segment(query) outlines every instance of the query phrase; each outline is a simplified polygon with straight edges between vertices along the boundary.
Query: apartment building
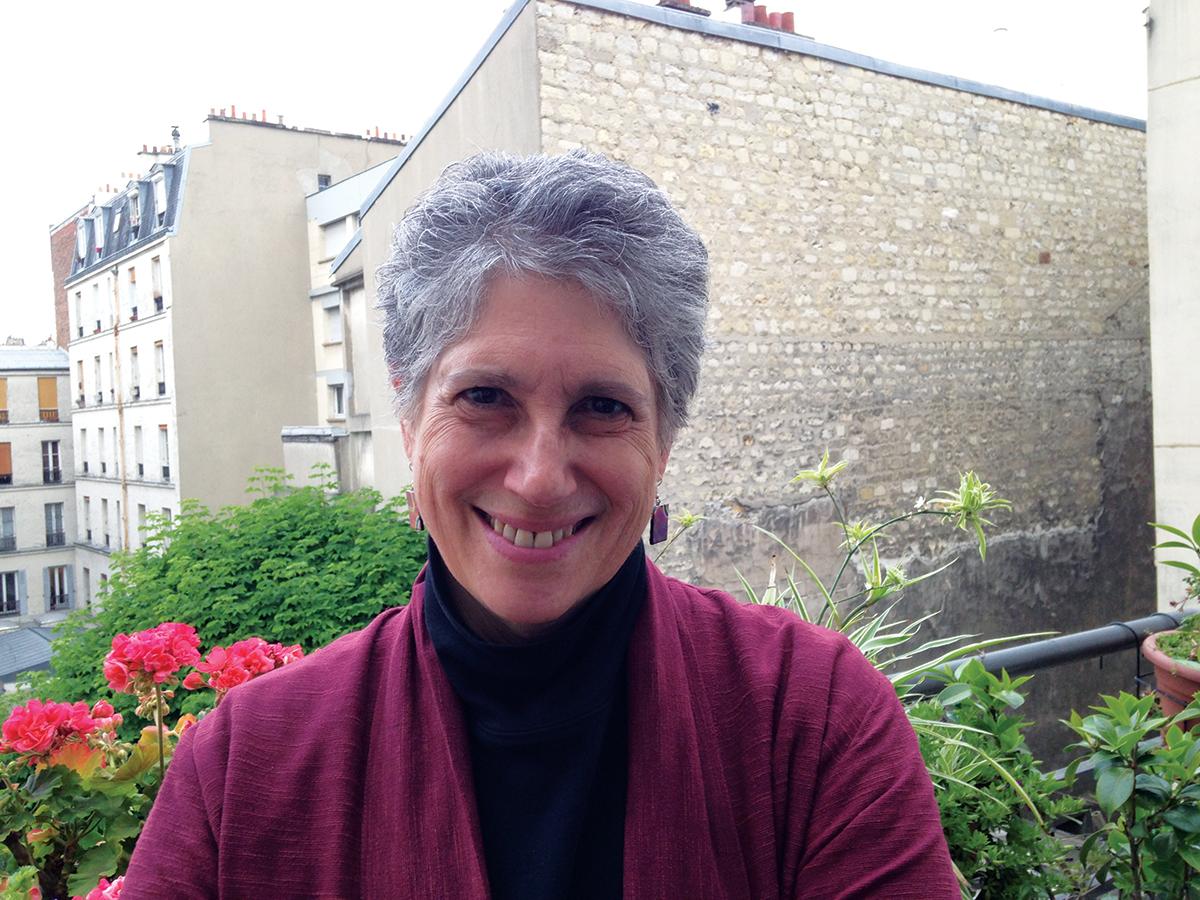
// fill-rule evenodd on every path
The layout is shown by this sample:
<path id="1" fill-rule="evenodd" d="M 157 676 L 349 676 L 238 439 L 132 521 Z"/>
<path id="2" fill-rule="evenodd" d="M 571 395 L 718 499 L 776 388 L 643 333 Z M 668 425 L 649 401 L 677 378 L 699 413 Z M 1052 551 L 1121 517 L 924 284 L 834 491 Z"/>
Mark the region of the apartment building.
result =
<path id="1" fill-rule="evenodd" d="M 246 483 L 256 466 L 283 466 L 279 434 L 284 424 L 314 420 L 311 310 L 295 299 L 309 289 L 306 194 L 394 157 L 399 141 L 331 133 L 222 114 L 207 117 L 208 140 L 170 153 L 104 201 L 91 204 L 75 221 L 75 255 L 64 283 L 70 334 L 69 355 L 74 414 L 80 568 L 92 585 L 108 576 L 111 551 L 140 546 L 142 530 L 153 515 L 176 516 L 184 498 L 195 498 L 211 508 L 244 501 Z"/>
<path id="2" fill-rule="evenodd" d="M 77 595 L 73 541 L 75 520 L 71 466 L 72 446 L 67 353 L 58 349 L 0 345 L 0 628 L 48 623 L 61 618 L 65 611 L 88 597 Z"/>
<path id="3" fill-rule="evenodd" d="M 366 387 L 370 382 L 367 348 L 378 338 L 373 330 L 374 310 L 368 307 L 361 265 L 341 265 L 335 277 L 330 266 L 346 248 L 358 227 L 358 211 L 386 170 L 386 162 L 315 192 L 306 198 L 309 244 L 310 307 L 312 315 L 316 424 L 284 428 L 282 433 L 285 467 L 301 485 L 307 481 L 315 464 L 327 464 L 336 472 L 340 489 L 349 490 L 375 485 L 371 396 Z"/>

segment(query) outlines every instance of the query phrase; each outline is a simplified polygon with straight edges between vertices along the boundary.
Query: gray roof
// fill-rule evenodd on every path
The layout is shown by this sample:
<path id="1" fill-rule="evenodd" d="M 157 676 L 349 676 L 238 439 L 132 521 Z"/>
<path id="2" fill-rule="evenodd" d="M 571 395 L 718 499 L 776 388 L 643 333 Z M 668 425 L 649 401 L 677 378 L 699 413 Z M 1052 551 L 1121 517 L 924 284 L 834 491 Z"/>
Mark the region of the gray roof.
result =
<path id="1" fill-rule="evenodd" d="M 0 631 L 0 681 L 10 680 L 14 676 L 24 672 L 50 668 L 52 629 L 38 626 Z"/>
<path id="2" fill-rule="evenodd" d="M 69 357 L 67 351 L 56 348 L 10 346 L 0 346 L 0 372 L 11 371 L 29 371 L 60 370 L 64 372 L 69 371 Z"/>

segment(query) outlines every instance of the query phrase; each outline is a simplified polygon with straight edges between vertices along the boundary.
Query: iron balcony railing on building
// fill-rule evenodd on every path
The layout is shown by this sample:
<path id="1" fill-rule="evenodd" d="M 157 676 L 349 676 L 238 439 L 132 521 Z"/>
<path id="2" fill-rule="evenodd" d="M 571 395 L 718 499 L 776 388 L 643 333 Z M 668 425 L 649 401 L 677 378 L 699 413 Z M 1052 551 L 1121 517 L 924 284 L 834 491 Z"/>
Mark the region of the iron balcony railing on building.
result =
<path id="1" fill-rule="evenodd" d="M 9 424 L 9 413 L 7 409 L 2 409 L 4 410 L 0 410 L 0 424 Z"/>
<path id="2" fill-rule="evenodd" d="M 5 536 L 0 536 L 0 552 L 10 552 L 16 550 L 16 540 L 14 535 L 7 535 Z"/>
<path id="3" fill-rule="evenodd" d="M 46 536 L 46 546 L 65 546 L 65 532 L 61 531 L 55 532 L 48 532 Z"/>
<path id="4" fill-rule="evenodd" d="M 62 470 L 58 468 L 49 469 L 45 468 L 43 470 L 43 483 L 48 484 L 57 483 L 61 483 L 62 479 Z"/>
<path id="5" fill-rule="evenodd" d="M 53 423 L 59 421 L 59 411 L 56 409 L 39 409 L 39 420 L 44 423 Z"/>

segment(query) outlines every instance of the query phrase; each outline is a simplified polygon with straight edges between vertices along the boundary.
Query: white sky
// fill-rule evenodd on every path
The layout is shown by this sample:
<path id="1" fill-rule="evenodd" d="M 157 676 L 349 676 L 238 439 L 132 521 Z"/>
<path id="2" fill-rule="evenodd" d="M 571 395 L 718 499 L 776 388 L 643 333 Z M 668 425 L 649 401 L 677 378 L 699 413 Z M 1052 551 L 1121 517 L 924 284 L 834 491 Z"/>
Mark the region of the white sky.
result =
<path id="1" fill-rule="evenodd" d="M 213 106 L 283 114 L 286 124 L 360 133 L 371 127 L 411 134 L 419 130 L 500 20 L 509 0 L 402 0 L 388 4 L 361 2 L 271 4 L 222 0 L 182 3 L 68 0 L 64 3 L 14 4 L 6 15 L 6 46 L 0 53 L 0 81 L 7 95 L 0 167 L 6 178 L 0 236 L 10 261 L 0 299 L 0 341 L 10 334 L 38 344 L 54 331 L 48 228 L 67 217 L 106 184 L 122 185 L 121 172 L 144 172 L 148 165 L 135 154 L 143 144 L 169 144 L 171 124 L 179 124 L 185 144 L 203 138 L 203 118 Z M 823 3 L 767 0 L 771 11 L 796 11 L 796 30 L 825 43 L 896 62 L 973 79 L 1143 119 L 1146 107 L 1145 7 L 1150 0 L 827 0 Z M 703 6 L 723 7 L 721 0 L 693 0 Z"/>

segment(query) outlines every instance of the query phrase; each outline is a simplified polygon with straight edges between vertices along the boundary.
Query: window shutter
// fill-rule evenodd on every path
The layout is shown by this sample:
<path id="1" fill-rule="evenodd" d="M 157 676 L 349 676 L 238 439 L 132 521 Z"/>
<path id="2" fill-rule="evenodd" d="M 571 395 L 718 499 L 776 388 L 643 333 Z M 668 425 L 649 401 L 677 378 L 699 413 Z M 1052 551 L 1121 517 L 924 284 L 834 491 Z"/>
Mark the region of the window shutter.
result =
<path id="1" fill-rule="evenodd" d="M 18 610 L 20 615 L 27 615 L 27 582 L 25 569 L 20 569 L 17 574 L 17 582 Z"/>
<path id="2" fill-rule="evenodd" d="M 57 385 L 57 378 L 53 376 L 38 378 L 38 388 L 39 408 L 42 410 L 58 410 Z"/>
<path id="3" fill-rule="evenodd" d="M 12 466 L 11 443 L 0 443 L 0 476 L 12 476 Z"/>
<path id="4" fill-rule="evenodd" d="M 70 607 L 74 607 L 75 591 L 74 566 L 69 564 L 65 569 L 66 579 L 66 606 Z"/>
<path id="5" fill-rule="evenodd" d="M 7 389 L 7 378 L 0 377 L 0 410 L 7 410 L 8 406 Z"/>

